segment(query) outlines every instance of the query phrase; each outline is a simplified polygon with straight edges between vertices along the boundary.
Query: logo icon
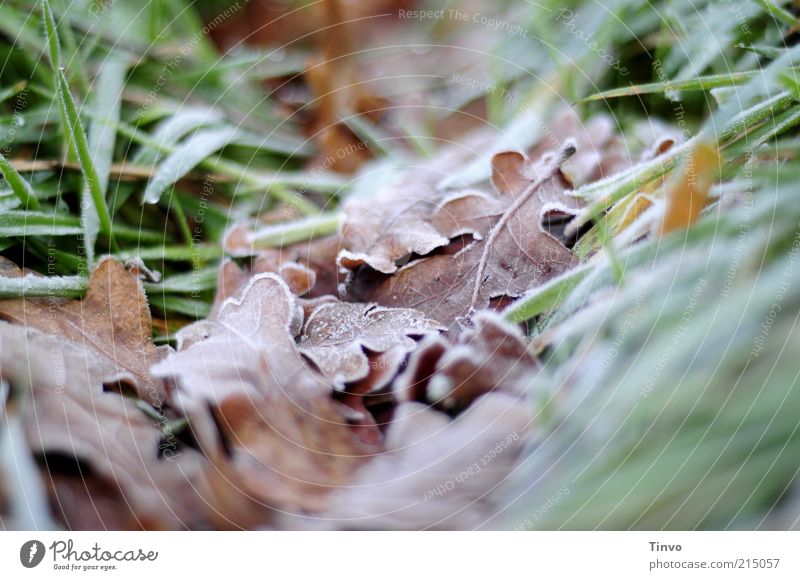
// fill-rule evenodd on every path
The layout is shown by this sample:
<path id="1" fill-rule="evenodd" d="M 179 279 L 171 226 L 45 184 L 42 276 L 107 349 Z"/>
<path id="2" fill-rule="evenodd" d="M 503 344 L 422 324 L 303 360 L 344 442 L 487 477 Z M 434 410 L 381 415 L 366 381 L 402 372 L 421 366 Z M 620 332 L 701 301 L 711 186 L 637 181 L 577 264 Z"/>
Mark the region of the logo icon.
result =
<path id="1" fill-rule="evenodd" d="M 27 568 L 33 568 L 40 564 L 45 555 L 45 546 L 41 541 L 35 540 L 30 540 L 23 544 L 20 550 L 20 560 L 23 566 Z"/>

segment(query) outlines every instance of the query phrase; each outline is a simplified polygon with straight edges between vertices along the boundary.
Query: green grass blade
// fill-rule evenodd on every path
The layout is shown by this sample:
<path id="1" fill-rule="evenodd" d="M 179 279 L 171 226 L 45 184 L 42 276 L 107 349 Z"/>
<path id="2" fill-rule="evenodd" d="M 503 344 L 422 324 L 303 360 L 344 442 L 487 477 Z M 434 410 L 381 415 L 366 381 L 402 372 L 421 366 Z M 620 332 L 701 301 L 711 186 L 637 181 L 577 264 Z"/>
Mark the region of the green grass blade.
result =
<path id="1" fill-rule="evenodd" d="M 756 149 L 780 134 L 800 124 L 800 106 L 790 108 L 772 119 L 764 123 L 748 134 L 746 139 L 742 139 L 731 147 L 725 149 L 726 156 L 733 157 L 738 157 L 751 154 Z"/>
<path id="2" fill-rule="evenodd" d="M 771 0 L 753 0 L 759 5 L 769 14 L 779 21 L 788 26 L 793 27 L 798 24 L 798 19 L 790 12 L 777 4 Z"/>
<path id="3" fill-rule="evenodd" d="M 294 243 L 332 234 L 336 232 L 340 222 L 340 217 L 338 213 L 326 213 L 293 222 L 262 226 L 254 231 L 248 233 L 248 239 L 251 243 L 254 250 L 261 249 L 279 247 Z"/>
<path id="4" fill-rule="evenodd" d="M 23 80 L 16 83 L 10 87 L 4 89 L 0 89 L 0 103 L 3 103 L 7 100 L 23 91 L 27 87 L 27 82 Z"/>
<path id="5" fill-rule="evenodd" d="M 57 71 L 62 70 L 61 46 L 55 20 L 48 0 L 43 0 L 43 15 L 47 37 L 47 43 L 51 66 L 54 72 L 53 83 L 54 90 L 56 94 L 60 94 L 60 85 L 57 75 Z M 77 151 L 70 124 L 65 108 L 63 105 L 58 108 L 59 112 L 67 156 L 71 160 L 77 159 Z"/>
<path id="6" fill-rule="evenodd" d="M 164 312 L 173 312 L 199 319 L 207 316 L 211 309 L 210 303 L 182 296 L 168 295 L 156 293 L 148 294 L 149 301 L 152 306 Z"/>
<path id="7" fill-rule="evenodd" d="M 213 108 L 190 106 L 182 108 L 158 124 L 150 136 L 153 141 L 162 147 L 156 148 L 143 144 L 130 161 L 135 164 L 145 164 L 154 163 L 158 158 L 158 154 L 164 152 L 166 148 L 174 148 L 182 138 L 194 130 L 223 121 L 223 115 Z"/>
<path id="8" fill-rule="evenodd" d="M 96 238 L 96 230 L 108 235 L 114 246 L 111 225 L 111 220 L 99 177 L 90 152 L 88 140 L 82 125 L 75 102 L 72 98 L 66 78 L 62 70 L 57 70 L 56 74 L 59 85 L 59 93 L 62 105 L 65 110 L 72 140 L 75 144 L 80 165 L 89 195 L 85 196 L 82 206 L 87 206 L 83 221 L 87 230 L 88 238 L 85 242 L 87 247 L 87 253 L 93 251 L 94 242 Z"/>
<path id="9" fill-rule="evenodd" d="M 91 154 L 98 176 L 99 183 L 104 199 L 106 195 L 116 139 L 116 127 L 120 119 L 120 115 L 123 85 L 128 65 L 127 57 L 117 54 L 113 54 L 107 58 L 101 67 L 96 82 L 95 98 L 92 105 L 94 116 L 89 126 L 89 133 L 88 137 Z"/>
<path id="10" fill-rule="evenodd" d="M 667 153 L 648 162 L 637 166 L 632 169 L 603 180 L 585 186 L 576 191 L 575 195 L 592 201 L 577 215 L 571 227 L 579 227 L 598 217 L 608 208 L 629 194 L 662 177 L 672 170 L 695 143 L 695 137 L 678 146 L 672 148 Z"/>
<path id="11" fill-rule="evenodd" d="M 29 235 L 48 235 L 52 236 L 67 235 L 76 235 L 82 233 L 81 220 L 72 216 L 39 212 L 14 210 L 0 213 L 0 236 L 9 237 L 23 237 Z"/>
<path id="12" fill-rule="evenodd" d="M 43 14 L 51 65 L 55 69 L 61 67 L 61 51 L 60 42 L 54 17 L 48 0 L 42 0 L 43 10 Z"/>
<path id="13" fill-rule="evenodd" d="M 689 80 L 656 82 L 622 87 L 600 92 L 580 100 L 579 103 L 646 94 L 663 93 L 668 93 L 680 91 L 705 91 L 713 88 L 733 86 L 750 80 L 760 73 L 758 71 L 744 71 L 702 76 Z"/>
<path id="14" fill-rule="evenodd" d="M 121 251 L 116 255 L 123 260 L 138 258 L 145 261 L 164 261 L 191 262 L 217 260 L 221 258 L 223 253 L 221 247 L 216 244 L 196 244 L 192 246 L 184 245 L 174 245 L 151 247 L 146 247 L 133 250 Z"/>
<path id="15" fill-rule="evenodd" d="M 233 127 L 219 128 L 199 131 L 180 145 L 163 162 L 155 175 L 148 184 L 144 194 L 144 202 L 154 204 L 158 202 L 167 188 L 173 185 L 202 161 L 229 143 L 234 137 L 237 130 Z"/>
<path id="16" fill-rule="evenodd" d="M 215 266 L 186 273 L 174 275 L 164 279 L 157 283 L 144 283 L 145 288 L 148 292 L 159 293 L 191 294 L 207 290 L 213 290 L 216 286 L 217 282 L 218 268 Z"/>
<path id="17" fill-rule="evenodd" d="M 559 305 L 569 294 L 594 268 L 594 263 L 588 263 L 576 267 L 534 289 L 511 305 L 503 312 L 503 316 L 508 320 L 515 323 L 524 322 Z"/>
<path id="18" fill-rule="evenodd" d="M 48 0 L 43 0 L 45 26 L 47 33 L 51 59 L 54 68 L 56 91 L 58 95 L 66 124 L 68 139 L 74 148 L 81 166 L 88 193 L 81 204 L 87 208 L 83 218 L 85 233 L 84 242 L 88 256 L 93 256 L 94 245 L 98 231 L 102 232 L 109 236 L 113 248 L 115 246 L 111 229 L 111 219 L 101 186 L 101 182 L 92 158 L 87 137 L 82 125 L 76 104 L 73 99 L 68 82 L 61 67 L 60 48 L 54 19 Z"/>
<path id="19" fill-rule="evenodd" d="M 38 210 L 40 206 L 32 186 L 18 173 L 7 159 L 0 153 L 0 170 L 14 193 L 20 200 L 23 207 L 27 207 L 34 210 Z"/>
<path id="20" fill-rule="evenodd" d="M 31 297 L 47 297 L 51 296 L 66 297 L 81 297 L 89 285 L 86 277 L 76 276 L 46 276 L 27 275 L 21 277 L 0 277 L 0 298 L 10 298 L 22 296 Z"/>

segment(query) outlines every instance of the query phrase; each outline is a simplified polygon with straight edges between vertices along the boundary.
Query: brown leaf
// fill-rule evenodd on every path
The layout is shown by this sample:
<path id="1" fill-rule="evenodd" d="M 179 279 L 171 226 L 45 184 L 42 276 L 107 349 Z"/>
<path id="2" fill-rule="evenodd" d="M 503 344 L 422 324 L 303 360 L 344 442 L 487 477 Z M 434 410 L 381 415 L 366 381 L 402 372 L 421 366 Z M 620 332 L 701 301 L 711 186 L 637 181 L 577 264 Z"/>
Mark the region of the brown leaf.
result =
<path id="1" fill-rule="evenodd" d="M 406 246 L 389 243 L 378 233 L 374 247 L 355 260 L 344 239 L 346 250 L 339 255 L 342 265 L 350 267 L 367 264 L 373 269 L 360 268 L 354 275 L 348 300 L 373 301 L 385 306 L 416 308 L 452 328 L 455 321 L 469 313 L 472 308 L 488 308 L 494 300 L 517 297 L 569 268 L 572 263 L 571 251 L 542 227 L 543 217 L 552 214 L 569 215 L 575 211 L 576 202 L 562 193 L 570 187 L 558 169 L 557 160 L 548 157 L 533 166 L 519 153 L 509 152 L 495 155 L 493 181 L 498 186 L 499 196 L 468 192 L 446 197 L 437 204 L 427 203 L 429 223 L 442 224 L 442 238 L 451 245 L 453 251 L 441 251 L 412 261 L 397 270 L 394 260 Z M 351 210 L 345 218 L 345 228 L 360 230 L 362 222 Z M 381 275 L 375 265 L 395 274 L 389 276 Z M 468 239 L 448 238 L 452 234 L 459 236 L 468 235 Z M 385 207 L 391 200 L 372 206 Z M 422 253 L 423 247 L 417 246 L 414 252 Z M 402 230 L 407 233 L 411 226 L 407 224 Z M 386 239 L 396 239 L 391 232 Z"/>
<path id="2" fill-rule="evenodd" d="M 422 404 L 411 402 L 400 404 L 387 434 L 387 451 L 374 459 L 358 472 L 352 485 L 337 492 L 325 517 L 328 525 L 349 529 L 473 529 L 489 523 L 489 518 L 496 511 L 491 502 L 491 491 L 507 477 L 518 458 L 523 445 L 530 418 L 527 407 L 514 397 L 498 393 L 483 396 L 454 420 Z"/>
<path id="3" fill-rule="evenodd" d="M 340 274 L 336 259 L 341 246 L 339 236 L 331 236 L 272 249 L 255 249 L 248 237 L 253 228 L 253 224 L 243 223 L 234 226 L 227 232 L 224 244 L 225 251 L 230 255 L 236 257 L 254 257 L 249 267 L 243 269 L 238 284 L 231 284 L 233 277 L 226 282 L 225 292 L 217 294 L 217 301 L 220 302 L 231 295 L 253 275 L 266 272 L 273 272 L 281 275 L 296 295 L 304 295 L 310 298 L 326 295 L 338 295 L 338 287 L 345 277 Z"/>
<path id="4" fill-rule="evenodd" d="M 163 386 L 150 375 L 149 368 L 162 356 L 151 341 L 151 318 L 147 300 L 139 280 L 114 258 L 106 258 L 99 261 L 91 275 L 87 292 L 83 300 L 73 300 L 49 298 L 32 298 L 0 300 L 0 318 L 62 338 L 95 354 L 98 362 L 105 368 L 104 377 L 107 382 L 130 384 L 141 398 L 158 407 L 163 404 L 165 397 Z M 23 273 L 7 262 L 3 265 L 3 276 L 19 276 Z"/>
<path id="5" fill-rule="evenodd" d="M 209 476 L 225 497 L 233 492 L 265 508 L 276 508 L 295 513 L 322 510 L 332 489 L 345 483 L 355 468 L 374 450 L 361 444 L 349 428 L 344 405 L 331 399 L 331 385 L 307 367 L 293 340 L 301 328 L 303 312 L 285 282 L 275 275 L 268 273 L 255 276 L 239 296 L 227 299 L 212 318 L 183 329 L 178 336 L 178 351 L 153 367 L 153 374 L 173 381 L 172 401 L 189 417 L 193 435 L 218 472 Z M 235 503 L 226 516 L 238 526 L 247 510 Z M 217 506 L 230 498 L 220 497 Z M 220 476 L 227 484 L 220 485 Z"/>
<path id="6" fill-rule="evenodd" d="M 414 353 L 405 372 L 396 387 L 399 399 L 416 401 L 436 406 L 451 413 L 461 411 L 483 394 L 496 391 L 502 391 L 518 396 L 524 395 L 537 373 L 537 364 L 527 346 L 527 342 L 519 329 L 492 312 L 480 312 L 473 317 L 474 327 L 461 334 L 455 344 L 442 337 L 430 338 Z"/>
<path id="7" fill-rule="evenodd" d="M 353 411 L 347 418 L 364 442 L 379 442 L 383 439 L 380 435 L 390 421 L 396 402 L 391 386 L 407 357 L 408 351 L 402 346 L 395 346 L 384 352 L 367 352 L 369 372 L 363 379 L 346 384 L 343 391 L 337 391 L 334 396 Z"/>
<path id="8" fill-rule="evenodd" d="M 200 524 L 190 482 L 199 458 L 188 450 L 181 448 L 175 438 L 164 438 L 159 421 L 148 418 L 138 407 L 134 399 L 103 391 L 102 385 L 110 379 L 108 363 L 103 353 L 66 338 L 48 335 L 38 330 L 0 322 L 0 377 L 9 382 L 21 398 L 31 393 L 25 416 L 28 440 L 34 453 L 39 457 L 45 481 L 50 486 L 54 509 L 69 529 L 175 529 L 183 526 L 196 527 Z M 170 419 L 162 408 L 164 422 Z"/>
<path id="9" fill-rule="evenodd" d="M 301 353 L 310 359 L 324 375 L 338 385 L 365 379 L 371 370 L 366 352 L 385 352 L 396 346 L 410 353 L 417 345 L 411 336 L 420 336 L 444 330 L 436 322 L 426 318 L 422 313 L 408 309 L 396 309 L 380 307 L 374 304 L 346 303 L 336 302 L 319 305 L 311 314 L 305 324 L 298 347 Z"/>
<path id="10" fill-rule="evenodd" d="M 238 297 L 227 298 L 214 316 L 184 328 L 177 335 L 177 350 L 152 368 L 154 376 L 178 381 L 175 388 L 170 391 L 170 397 L 181 408 L 187 408 L 201 400 L 220 401 L 230 394 L 266 394 L 284 379 L 296 381 L 293 390 L 299 392 L 318 393 L 326 391 L 326 385 L 312 373 L 307 372 L 292 338 L 300 332 L 303 314 L 285 282 L 274 274 L 264 273 L 251 279 Z"/>
<path id="11" fill-rule="evenodd" d="M 472 156 L 472 149 L 447 148 L 432 161 L 409 167 L 405 176 L 397 183 L 382 189 L 368 199 L 348 201 L 343 208 L 342 235 L 338 263 L 347 269 L 354 270 L 363 265 L 385 274 L 395 273 L 402 265 L 401 261 L 412 255 L 424 256 L 450 243 L 450 237 L 468 234 L 477 236 L 487 228 L 488 215 L 502 210 L 502 205 L 497 205 L 493 196 L 471 191 L 454 193 L 437 190 L 436 184 Z"/>

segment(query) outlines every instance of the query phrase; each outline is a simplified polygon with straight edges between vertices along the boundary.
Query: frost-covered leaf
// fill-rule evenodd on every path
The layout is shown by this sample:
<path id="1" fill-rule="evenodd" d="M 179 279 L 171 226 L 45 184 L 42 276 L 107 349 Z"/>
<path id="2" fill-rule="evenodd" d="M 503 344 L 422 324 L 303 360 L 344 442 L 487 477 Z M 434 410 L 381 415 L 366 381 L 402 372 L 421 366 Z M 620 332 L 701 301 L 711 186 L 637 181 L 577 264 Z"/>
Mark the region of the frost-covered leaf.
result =
<path id="1" fill-rule="evenodd" d="M 387 435 L 386 452 L 374 459 L 358 472 L 352 485 L 337 492 L 325 517 L 329 524 L 348 529 L 473 529 L 488 524 L 495 510 L 489 493 L 506 478 L 519 457 L 530 421 L 530 414 L 517 398 L 499 393 L 483 396 L 464 413 L 452 420 L 445 415 L 421 403 L 409 402 L 399 405 Z"/>
<path id="2" fill-rule="evenodd" d="M 583 203 L 569 193 L 577 186 L 594 181 L 630 165 L 632 157 L 615 134 L 611 119 L 601 115 L 582 123 L 574 111 L 565 110 L 556 116 L 546 138 L 539 141 L 530 152 L 530 162 L 523 153 L 510 151 L 498 153 L 491 160 L 493 192 L 487 188 L 456 191 L 437 189 L 434 183 L 464 159 L 449 151 L 429 164 L 409 173 L 398 185 L 381 190 L 375 199 L 358 199 L 345 204 L 339 264 L 353 272 L 348 283 L 346 300 L 378 303 L 385 306 L 415 308 L 453 328 L 454 322 L 475 309 L 502 307 L 537 286 L 573 267 L 574 260 L 568 248 L 578 234 L 564 228 Z"/>
<path id="3" fill-rule="evenodd" d="M 307 318 L 299 344 L 300 352 L 313 361 L 324 375 L 338 384 L 364 379 L 371 371 L 367 352 L 385 352 L 394 347 L 400 347 L 409 353 L 417 345 L 412 337 L 435 333 L 443 328 L 420 312 L 409 309 L 386 308 L 370 304 L 333 302 L 320 305 Z"/>
<path id="4" fill-rule="evenodd" d="M 16 398 L 30 398 L 25 417 L 27 437 L 33 451 L 43 466 L 43 475 L 59 518 L 69 529 L 160 529 L 191 525 L 199 511 L 192 494 L 190 481 L 198 458 L 193 454 L 179 451 L 174 439 L 168 449 L 164 447 L 159 422 L 149 418 L 137 408 L 136 401 L 114 392 L 104 392 L 103 384 L 113 380 L 116 371 L 102 353 L 66 336 L 45 333 L 36 329 L 0 322 L 0 378 L 10 384 Z M 55 309 L 55 318 L 63 314 Z"/>
<path id="5" fill-rule="evenodd" d="M 342 235 L 342 250 L 339 255 L 340 264 L 352 270 L 364 264 L 377 271 L 387 274 L 395 272 L 400 268 L 399 261 L 412 254 L 425 255 L 448 244 L 450 240 L 436 222 L 437 218 L 448 219 L 447 210 L 438 211 L 448 194 L 436 190 L 435 183 L 461 162 L 466 155 L 460 151 L 448 151 L 427 164 L 409 168 L 403 178 L 397 183 L 381 190 L 371 198 L 353 200 L 345 205 L 343 212 Z"/>
<path id="6" fill-rule="evenodd" d="M 98 263 L 90 278 L 87 293 L 81 301 L 55 298 L 24 298 L 0 300 L 0 318 L 62 338 L 93 353 L 105 369 L 108 383 L 130 384 L 141 398 L 156 404 L 164 401 L 165 393 L 162 385 L 151 376 L 150 367 L 160 356 L 151 339 L 151 315 L 140 281 L 119 262 L 112 258 L 105 258 Z M 0 264 L 0 272 L 5 278 L 18 279 L 24 274 L 7 260 Z"/>
<path id="7" fill-rule="evenodd" d="M 300 242 L 276 248 L 253 250 L 251 245 L 244 241 L 239 234 L 243 233 L 244 227 L 236 226 L 229 231 L 225 244 L 226 251 L 234 256 L 246 256 L 251 258 L 249 262 L 241 259 L 237 263 L 225 262 L 221 273 L 216 302 L 219 303 L 245 284 L 251 277 L 260 273 L 272 272 L 280 275 L 287 283 L 296 295 L 311 298 L 327 295 L 339 295 L 339 284 L 345 280 L 336 264 L 336 258 L 341 246 L 339 236 L 329 236 L 315 240 Z"/>
<path id="8" fill-rule="evenodd" d="M 297 349 L 293 338 L 300 332 L 303 312 L 286 283 L 274 273 L 257 274 L 237 296 L 227 299 L 213 316 L 178 332 L 178 350 L 153 367 L 154 375 L 168 379 L 175 385 L 170 398 L 189 419 L 195 438 L 216 469 L 226 474 L 221 482 L 212 474 L 224 496 L 231 494 L 242 501 L 230 500 L 233 505 L 225 508 L 226 497 L 217 497 L 224 509 L 231 509 L 230 517 L 247 517 L 247 495 L 257 498 L 262 505 L 278 507 L 290 513 L 323 509 L 333 487 L 345 484 L 354 468 L 366 458 L 370 448 L 364 446 L 348 426 L 346 407 L 331 398 L 331 386 L 308 367 Z"/>
<path id="9" fill-rule="evenodd" d="M 347 298 L 366 302 L 373 301 L 385 306 L 415 308 L 448 326 L 475 308 L 486 308 L 498 300 L 502 305 L 572 266 L 572 255 L 568 248 L 544 229 L 543 220 L 546 215 L 571 215 L 576 202 L 562 194 L 570 185 L 551 160 L 533 166 L 522 154 L 509 152 L 495 155 L 493 182 L 500 193 L 494 196 L 476 192 L 465 192 L 449 196 L 440 202 L 432 217 L 453 240 L 446 236 L 448 247 L 434 254 L 413 260 L 389 276 L 373 270 L 361 268 L 354 274 Z M 342 265 L 353 266 L 344 252 L 339 254 Z"/>
<path id="10" fill-rule="evenodd" d="M 474 327 L 461 334 L 455 344 L 440 336 L 426 341 L 410 360 L 408 368 L 397 385 L 398 397 L 403 400 L 412 400 L 436 406 L 452 413 L 461 411 L 482 395 L 494 391 L 502 391 L 522 397 L 538 373 L 538 366 L 527 346 L 526 340 L 518 328 L 503 320 L 499 315 L 489 312 L 481 312 L 474 317 Z"/>

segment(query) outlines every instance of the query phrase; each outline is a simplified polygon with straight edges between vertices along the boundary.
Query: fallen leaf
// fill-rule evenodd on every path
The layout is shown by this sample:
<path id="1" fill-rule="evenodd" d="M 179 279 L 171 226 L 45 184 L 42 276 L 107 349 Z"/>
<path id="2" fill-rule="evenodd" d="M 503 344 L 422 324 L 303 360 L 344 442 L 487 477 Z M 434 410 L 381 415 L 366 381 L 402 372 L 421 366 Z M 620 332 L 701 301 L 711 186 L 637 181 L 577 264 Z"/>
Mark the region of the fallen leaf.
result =
<path id="1" fill-rule="evenodd" d="M 424 256 L 449 244 L 451 236 L 466 235 L 479 236 L 493 220 L 492 212 L 501 212 L 503 207 L 493 196 L 476 191 L 453 192 L 436 189 L 437 183 L 474 155 L 474 148 L 467 146 L 463 148 L 447 147 L 430 161 L 408 166 L 403 177 L 396 183 L 381 189 L 372 197 L 347 201 L 342 209 L 341 246 L 338 256 L 338 263 L 351 271 L 365 265 L 378 272 L 389 274 L 398 271 L 410 256 Z"/>
<path id="2" fill-rule="evenodd" d="M 666 209 L 659 228 L 659 233 L 663 236 L 677 229 L 685 228 L 694 222 L 708 201 L 708 192 L 712 185 L 718 180 L 721 169 L 722 161 L 719 153 L 714 145 L 706 142 L 700 142 L 693 149 L 682 166 L 674 172 L 672 177 L 666 184 Z"/>
<path id="3" fill-rule="evenodd" d="M 323 6 L 312 4 L 301 6 L 280 2 L 249 2 L 242 6 L 242 11 L 210 28 L 209 35 L 225 52 L 244 42 L 252 46 L 283 46 L 291 44 L 294 48 L 298 42 L 305 39 L 316 40 L 318 44 L 324 46 L 325 33 L 323 29 L 331 23 Z M 363 42 L 367 37 L 378 36 L 383 32 L 382 19 L 376 22 L 374 17 L 378 15 L 387 16 L 400 9 L 413 7 L 415 0 L 374 0 L 369 3 L 337 2 L 345 20 L 353 22 L 369 18 L 371 26 L 352 26 L 347 31 Z M 208 15 L 212 19 L 219 15 L 209 7 Z M 390 19 L 389 26 L 396 26 L 397 19 Z"/>
<path id="4" fill-rule="evenodd" d="M 416 342 L 412 337 L 418 337 L 444 330 L 436 322 L 425 317 L 422 313 L 408 309 L 385 308 L 372 304 L 334 302 L 320 305 L 310 315 L 305 323 L 298 347 L 301 353 L 308 357 L 324 375 L 338 385 L 365 379 L 371 370 L 366 351 L 384 352 L 398 346 L 408 352 L 416 348 Z"/>
<path id="5" fill-rule="evenodd" d="M 106 370 L 104 376 L 109 385 L 119 384 L 130 385 L 140 397 L 155 407 L 163 405 L 166 396 L 163 386 L 150 375 L 150 367 L 165 353 L 164 349 L 156 349 L 151 338 L 151 317 L 148 303 L 139 279 L 114 258 L 100 259 L 91 275 L 87 292 L 82 300 L 47 298 L 27 298 L 0 300 L 0 318 L 30 328 L 36 328 L 48 334 L 60 337 L 96 354 L 97 364 L 102 364 Z M 6 260 L 1 268 L 3 276 L 20 276 L 23 272 Z"/>
<path id="6" fill-rule="evenodd" d="M 473 316 L 474 326 L 460 335 L 454 344 L 443 337 L 431 338 L 424 342 L 409 361 L 408 368 L 396 385 L 398 399 L 415 401 L 432 405 L 449 413 L 457 413 L 468 407 L 475 399 L 487 393 L 501 391 L 521 397 L 526 393 L 538 373 L 538 365 L 528 348 L 527 342 L 518 327 L 512 325 L 493 312 L 484 311 Z"/>
<path id="7" fill-rule="evenodd" d="M 516 398 L 505 394 L 498 393 L 481 396 L 466 412 L 451 420 L 445 415 L 425 405 L 414 402 L 401 403 L 387 434 L 386 452 L 377 457 L 359 471 L 350 486 L 335 493 L 329 511 L 324 514 L 324 521 L 330 526 L 347 529 L 409 530 L 428 529 L 474 529 L 487 524 L 496 510 L 491 501 L 491 492 L 508 476 L 517 460 L 525 441 L 530 418 L 527 408 Z"/>
<path id="8" fill-rule="evenodd" d="M 231 295 L 251 277 L 260 273 L 271 272 L 281 275 L 296 295 L 311 298 L 327 295 L 338 295 L 339 284 L 344 281 L 344 276 L 339 271 L 336 260 L 341 244 L 338 236 L 331 236 L 272 249 L 255 249 L 248 241 L 248 234 L 252 229 L 252 224 L 243 224 L 234 225 L 227 233 L 224 244 L 225 251 L 230 255 L 239 258 L 240 263 L 246 258 L 251 258 L 250 263 L 244 262 L 245 267 L 240 267 L 241 274 L 235 284 L 233 276 L 226 280 L 225 291 L 217 295 L 218 304 Z M 232 276 L 234 269 L 228 265 L 230 271 L 224 276 Z"/>
<path id="9" fill-rule="evenodd" d="M 363 440 L 379 442 L 382 438 L 378 435 L 384 431 L 390 422 L 397 401 L 391 389 L 392 384 L 400 372 L 408 355 L 407 349 L 402 346 L 395 346 L 384 352 L 367 352 L 369 372 L 364 378 L 345 384 L 343 391 L 334 392 L 334 397 L 352 410 L 348 420 L 359 433 Z"/>
<path id="10" fill-rule="evenodd" d="M 539 285 L 569 268 L 573 261 L 571 251 L 543 228 L 542 219 L 551 214 L 573 215 L 577 202 L 563 194 L 570 186 L 558 169 L 558 161 L 549 156 L 534 166 L 520 152 L 499 153 L 493 160 L 495 195 L 476 192 L 463 192 L 447 196 L 437 204 L 425 202 L 430 222 L 441 225 L 442 229 L 434 228 L 442 237 L 435 244 L 449 244 L 449 248 L 415 259 L 398 269 L 393 259 L 408 247 L 389 244 L 379 235 L 373 249 L 357 254 L 348 249 L 348 229 L 361 230 L 359 211 L 346 213 L 343 243 L 345 250 L 340 253 L 340 264 L 350 268 L 367 265 L 371 268 L 358 268 L 348 286 L 348 300 L 367 302 L 373 301 L 385 306 L 416 308 L 453 329 L 456 321 L 473 310 L 490 307 L 493 301 L 519 297 L 532 287 Z M 412 251 L 423 254 L 425 247 L 417 246 Z M 389 199 L 372 206 L 385 207 Z"/>
<path id="11" fill-rule="evenodd" d="M 67 529 L 172 529 L 201 526 L 196 497 L 190 493 L 192 476 L 197 466 L 198 456 L 181 447 L 175 439 L 165 439 L 160 421 L 149 418 L 138 408 L 136 400 L 113 392 L 104 392 L 102 385 L 112 379 L 105 354 L 64 337 L 52 336 L 35 329 L 0 322 L 0 377 L 11 385 L 18 398 L 30 400 L 25 410 L 27 437 L 34 453 L 40 460 L 43 476 L 51 491 L 52 503 Z M 170 419 L 164 410 L 163 424 Z"/>
<path id="12" fill-rule="evenodd" d="M 376 449 L 361 442 L 349 427 L 345 406 L 331 398 L 331 385 L 306 365 L 293 339 L 301 330 L 303 312 L 285 282 L 273 273 L 255 275 L 238 297 L 227 298 L 213 317 L 181 330 L 178 335 L 178 350 L 153 367 L 153 374 L 174 383 L 170 399 L 189 419 L 193 435 L 218 472 L 227 482 L 227 487 L 216 485 L 228 493 L 234 490 L 265 508 L 301 513 L 325 509 L 331 490 L 347 482 L 356 467 Z M 244 510 L 239 509 L 229 517 L 234 518 Z"/>

